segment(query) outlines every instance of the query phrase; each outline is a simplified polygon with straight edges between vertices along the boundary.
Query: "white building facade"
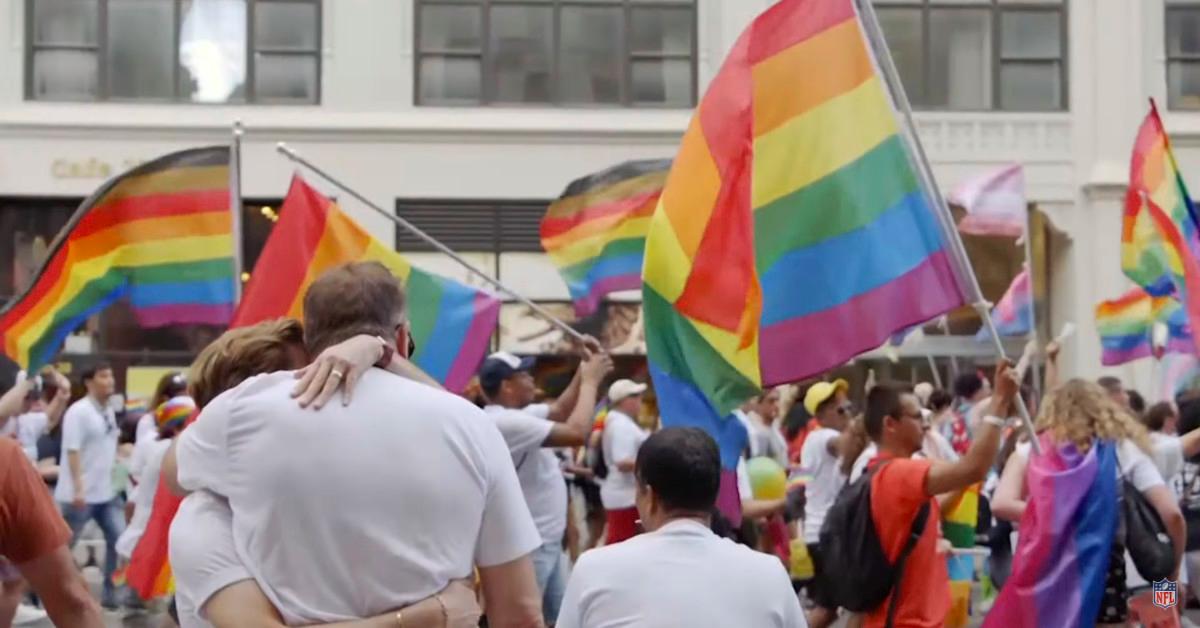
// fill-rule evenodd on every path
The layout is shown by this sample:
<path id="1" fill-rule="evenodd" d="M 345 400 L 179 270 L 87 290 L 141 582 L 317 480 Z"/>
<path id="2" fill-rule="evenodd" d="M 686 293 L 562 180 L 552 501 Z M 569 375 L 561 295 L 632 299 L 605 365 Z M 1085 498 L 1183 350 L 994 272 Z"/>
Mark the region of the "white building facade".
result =
<path id="1" fill-rule="evenodd" d="M 64 209 L 128 166 L 180 148 L 226 142 L 235 119 L 246 125 L 241 182 L 244 197 L 277 203 L 295 167 L 274 150 L 282 140 L 380 205 L 443 233 L 481 267 L 533 300 L 565 302 L 566 287 L 536 245 L 537 213 L 573 179 L 629 159 L 671 157 L 695 103 L 745 24 L 771 3 L 763 0 L 39 0 L 0 0 L 0 281 L 0 296 L 13 294 L 17 250 L 63 215 Z M 1073 320 L 1081 331 L 1064 354 L 1067 372 L 1093 377 L 1101 372 L 1092 308 L 1099 299 L 1117 297 L 1128 285 L 1118 268 L 1121 213 L 1133 136 L 1152 96 L 1160 103 L 1185 175 L 1200 190 L 1200 0 L 876 0 L 876 6 L 915 107 L 921 136 L 942 188 L 980 171 L 1017 160 L 1025 165 L 1030 198 L 1060 232 L 1048 257 L 1044 330 Z M 417 264 L 480 285 L 452 262 L 397 236 L 393 224 L 311 175 L 307 177 L 385 242 L 397 242 Z M 1120 371 L 1132 384 L 1149 387 L 1152 368 L 1147 362 Z"/>

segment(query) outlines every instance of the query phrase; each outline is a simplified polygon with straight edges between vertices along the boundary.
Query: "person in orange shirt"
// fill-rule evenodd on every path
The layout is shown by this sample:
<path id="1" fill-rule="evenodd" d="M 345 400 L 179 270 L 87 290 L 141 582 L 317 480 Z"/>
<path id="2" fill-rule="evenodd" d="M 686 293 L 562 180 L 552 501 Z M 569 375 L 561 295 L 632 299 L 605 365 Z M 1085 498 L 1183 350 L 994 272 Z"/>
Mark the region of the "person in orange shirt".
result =
<path id="1" fill-rule="evenodd" d="M 888 385 L 878 385 L 868 392 L 864 418 L 866 430 L 879 449 L 879 456 L 871 461 L 868 469 L 883 464 L 871 477 L 871 512 L 881 544 L 890 561 L 895 562 L 908 538 L 918 510 L 927 502 L 934 513 L 939 510 L 933 496 L 957 491 L 983 480 L 996 455 L 1002 430 L 1010 413 L 1019 385 L 1006 363 L 997 369 L 995 392 L 971 447 L 963 457 L 953 463 L 911 458 L 922 446 L 924 436 L 921 409 L 915 394 L 899 392 Z M 886 601 L 867 615 L 865 624 L 868 628 L 885 626 L 892 595 L 896 597 L 893 626 L 897 628 L 931 628 L 943 625 L 951 604 L 946 561 L 937 548 L 940 532 L 937 518 L 930 518 L 899 576 L 899 584 Z"/>

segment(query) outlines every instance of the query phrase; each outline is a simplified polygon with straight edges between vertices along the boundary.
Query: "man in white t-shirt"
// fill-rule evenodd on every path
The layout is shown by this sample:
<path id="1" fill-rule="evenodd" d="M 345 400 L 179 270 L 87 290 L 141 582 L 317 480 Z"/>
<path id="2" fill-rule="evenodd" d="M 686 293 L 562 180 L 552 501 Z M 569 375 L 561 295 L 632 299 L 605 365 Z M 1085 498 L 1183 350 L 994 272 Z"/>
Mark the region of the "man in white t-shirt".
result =
<path id="1" fill-rule="evenodd" d="M 847 400 L 848 382 L 839 379 L 833 382 L 818 382 L 809 388 L 804 399 L 805 408 L 817 421 L 820 427 L 807 436 L 801 450 L 800 465 L 810 477 L 805 486 L 805 498 L 804 539 L 813 562 L 814 576 L 808 587 L 808 596 L 815 603 L 808 620 L 817 628 L 824 628 L 836 619 L 836 605 L 829 596 L 829 586 L 822 578 L 823 564 L 819 543 L 820 530 L 828 511 L 846 482 L 846 476 L 841 472 L 839 456 L 842 432 L 850 417 L 850 408 Z"/>
<path id="2" fill-rule="evenodd" d="M 666 428 L 646 439 L 636 457 L 636 502 L 647 533 L 622 543 L 585 552 L 579 559 L 569 581 L 557 628 L 615 628 L 633 626 L 703 626 L 771 628 L 803 628 L 806 622 L 788 575 L 779 559 L 719 537 L 710 530 L 710 518 L 720 486 L 721 464 L 717 442 L 698 428 Z"/>
<path id="3" fill-rule="evenodd" d="M 530 553 L 543 544 L 524 500 L 507 446 L 491 420 L 465 399 L 373 368 L 361 376 L 350 404 L 328 404 L 318 410 L 300 409 L 292 395 L 294 374 L 283 372 L 252 378 L 208 403 L 198 420 L 178 437 L 164 464 L 166 481 L 186 490 L 207 490 L 228 500 L 232 513 L 234 543 L 245 566 L 289 625 L 367 618 L 430 596 L 478 568 L 492 626 L 538 625 L 542 618 Z M 338 266 L 313 282 L 303 300 L 305 342 L 311 355 L 358 334 L 378 335 L 384 364 L 398 351 L 405 356 L 408 340 L 403 288 L 389 271 L 377 262 Z"/>
<path id="4" fill-rule="evenodd" d="M 535 361 L 531 358 L 521 359 L 511 353 L 499 352 L 487 357 L 479 371 L 480 386 L 490 403 L 484 410 L 495 422 L 509 449 L 525 499 L 542 539 L 542 545 L 532 556 L 538 585 L 542 595 L 543 616 L 548 625 L 552 625 L 560 607 L 568 569 L 563 548 L 563 539 L 567 524 L 567 488 L 560 464 L 551 448 L 583 446 L 590 433 L 598 386 L 612 366 L 611 357 L 585 349 L 585 359 L 566 389 L 553 405 L 532 404 L 537 388 L 530 371 Z"/>
<path id="5" fill-rule="evenodd" d="M 607 475 L 601 484 L 601 500 L 606 512 L 607 537 L 606 544 L 611 545 L 631 538 L 637 534 L 639 517 L 636 505 L 636 482 L 634 471 L 638 449 L 648 436 L 634 419 L 640 410 L 642 395 L 648 386 L 625 379 L 613 382 L 608 393 L 610 408 L 605 419 L 601 443 L 602 454 L 607 468 Z"/>
<path id="6" fill-rule="evenodd" d="M 117 604 L 112 576 L 117 566 L 116 543 L 124 528 L 123 505 L 115 493 L 112 482 L 119 432 L 114 413 L 108 402 L 115 390 L 115 378 L 109 364 L 101 363 L 83 370 L 82 382 L 88 393 L 68 408 L 63 417 L 60 474 L 55 490 L 55 497 L 73 534 L 72 545 L 77 541 L 81 531 L 89 520 L 95 521 L 103 534 L 106 547 L 102 604 L 105 608 L 116 608 Z"/>

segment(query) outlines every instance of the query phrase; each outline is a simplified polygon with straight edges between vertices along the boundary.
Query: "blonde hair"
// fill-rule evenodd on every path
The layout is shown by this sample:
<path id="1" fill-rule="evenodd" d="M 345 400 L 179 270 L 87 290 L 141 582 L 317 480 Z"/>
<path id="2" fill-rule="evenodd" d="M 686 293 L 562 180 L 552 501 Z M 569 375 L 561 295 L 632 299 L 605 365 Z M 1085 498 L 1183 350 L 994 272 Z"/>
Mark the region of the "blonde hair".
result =
<path id="1" fill-rule="evenodd" d="M 1116 442 L 1126 439 L 1131 440 L 1144 451 L 1150 452 L 1150 445 L 1146 430 L 1129 412 L 1113 401 L 1105 390 L 1095 383 L 1074 377 L 1046 396 L 1036 422 L 1036 429 L 1039 433 L 1049 429 L 1055 441 L 1072 443 L 1082 452 L 1089 449 L 1094 438 Z"/>
<path id="2" fill-rule="evenodd" d="M 202 408 L 216 396 L 255 375 L 293 368 L 292 350 L 303 350 L 303 332 L 299 322 L 289 318 L 279 318 L 244 327 L 229 330 L 202 350 L 191 366 L 188 378 L 189 390 L 198 407 Z"/>

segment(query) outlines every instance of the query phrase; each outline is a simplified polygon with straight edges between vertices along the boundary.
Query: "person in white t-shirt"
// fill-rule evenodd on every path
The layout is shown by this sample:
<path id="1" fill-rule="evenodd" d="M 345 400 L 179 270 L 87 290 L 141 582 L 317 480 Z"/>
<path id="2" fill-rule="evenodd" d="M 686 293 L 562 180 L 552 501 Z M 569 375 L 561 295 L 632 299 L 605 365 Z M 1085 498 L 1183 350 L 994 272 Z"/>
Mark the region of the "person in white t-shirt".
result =
<path id="1" fill-rule="evenodd" d="M 610 408 L 605 420 L 601 441 L 601 450 L 607 469 L 607 475 L 601 484 L 601 500 L 606 512 L 606 544 L 611 545 L 631 538 L 638 533 L 638 512 L 636 506 L 636 482 L 634 471 L 637 453 L 648 434 L 634 420 L 640 411 L 642 396 L 648 386 L 622 378 L 611 385 L 608 394 Z"/>
<path id="2" fill-rule="evenodd" d="M 350 402 L 301 410 L 292 396 L 296 375 L 286 372 L 255 377 L 209 402 L 199 418 L 176 441 L 163 466 L 168 484 L 186 491 L 206 490 L 229 500 L 236 551 L 268 599 L 289 625 L 365 618 L 431 596 L 478 567 L 490 623 L 500 626 L 540 624 L 540 606 L 530 553 L 543 544 L 524 500 L 507 447 L 492 421 L 465 399 L 373 368 L 362 375 Z M 408 337 L 403 288 L 383 265 L 371 262 L 342 265 L 324 274 L 310 285 L 303 300 L 305 341 L 310 355 L 359 334 L 379 335 L 382 362 L 396 352 L 406 356 Z M 341 380 L 347 373 L 334 370 L 333 379 Z"/>
<path id="3" fill-rule="evenodd" d="M 26 378 L 19 374 L 15 386 L 0 399 L 0 437 L 13 436 L 18 440 L 24 453 L 31 463 L 37 464 L 37 440 L 58 426 L 66 409 L 70 395 L 70 383 L 63 375 L 47 367 L 35 378 Z"/>
<path id="4" fill-rule="evenodd" d="M 154 411 L 157 430 L 157 438 L 147 439 L 137 445 L 144 459 L 141 463 L 142 479 L 134 489 L 134 510 L 128 526 L 119 538 L 116 546 L 118 554 L 126 560 L 130 559 L 150 520 L 163 459 L 173 440 L 196 410 L 195 402 L 189 397 L 183 395 L 173 398 L 159 405 Z"/>
<path id="5" fill-rule="evenodd" d="M 553 405 L 532 404 L 537 388 L 530 371 L 534 364 L 533 358 L 522 359 L 510 353 L 498 352 L 485 359 L 479 371 L 480 387 L 490 403 L 483 409 L 495 422 L 509 449 L 525 499 L 543 542 L 532 556 L 538 585 L 542 595 L 543 616 L 548 625 L 552 625 L 560 607 L 568 569 L 563 548 L 563 539 L 567 525 L 567 488 L 561 466 L 552 448 L 583 446 L 590 432 L 598 387 L 612 367 L 611 357 L 585 348 L 584 360 L 566 389 Z"/>
<path id="6" fill-rule="evenodd" d="M 842 430 L 846 427 L 851 416 L 851 410 L 847 400 L 848 386 L 847 381 L 839 379 L 833 382 L 818 382 L 809 388 L 804 399 L 805 407 L 821 426 L 808 435 L 801 450 L 800 466 L 810 477 L 805 486 L 804 539 L 813 562 L 814 576 L 808 587 L 808 596 L 814 605 L 807 620 L 815 627 L 822 628 L 831 624 L 836 618 L 837 605 L 830 597 L 828 584 L 823 579 L 823 562 L 819 544 L 820 530 L 827 512 L 846 483 L 846 476 L 842 473 L 839 457 Z"/>
<path id="7" fill-rule="evenodd" d="M 68 408 L 63 418 L 61 471 L 55 490 L 55 497 L 73 534 L 71 545 L 76 542 L 82 529 L 89 520 L 95 521 L 103 535 L 106 546 L 102 606 L 116 609 L 117 603 L 112 575 L 117 565 L 116 543 L 124 528 L 123 506 L 112 485 L 113 470 L 116 460 L 119 431 L 113 410 L 107 402 L 116 389 L 112 368 L 104 362 L 83 370 L 81 380 L 88 393 Z"/>
<path id="8" fill-rule="evenodd" d="M 636 455 L 636 505 L 647 532 L 626 542 L 585 552 L 572 571 L 557 628 L 600 628 L 692 626 L 775 628 L 803 628 L 807 624 L 788 575 L 778 557 L 758 552 L 715 535 L 709 527 L 720 484 L 721 464 L 717 443 L 699 428 L 666 428 L 647 438 Z"/>

